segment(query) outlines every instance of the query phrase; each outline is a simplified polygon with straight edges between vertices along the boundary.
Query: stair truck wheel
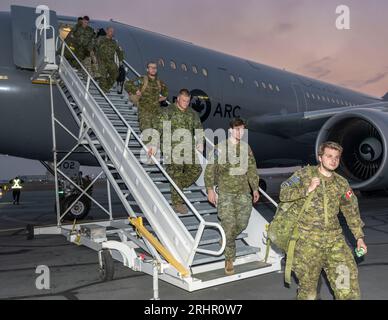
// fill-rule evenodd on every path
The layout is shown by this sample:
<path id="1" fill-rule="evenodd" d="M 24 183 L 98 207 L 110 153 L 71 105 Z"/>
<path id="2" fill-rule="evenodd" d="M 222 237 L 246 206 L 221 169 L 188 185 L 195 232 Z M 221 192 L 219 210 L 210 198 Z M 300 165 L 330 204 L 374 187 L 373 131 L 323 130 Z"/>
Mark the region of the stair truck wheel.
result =
<path id="1" fill-rule="evenodd" d="M 109 250 L 103 250 L 99 252 L 101 259 L 100 257 L 99 265 L 100 263 L 99 270 L 99 275 L 101 280 L 105 282 L 113 280 L 114 274 L 114 261 L 111 255 Z"/>

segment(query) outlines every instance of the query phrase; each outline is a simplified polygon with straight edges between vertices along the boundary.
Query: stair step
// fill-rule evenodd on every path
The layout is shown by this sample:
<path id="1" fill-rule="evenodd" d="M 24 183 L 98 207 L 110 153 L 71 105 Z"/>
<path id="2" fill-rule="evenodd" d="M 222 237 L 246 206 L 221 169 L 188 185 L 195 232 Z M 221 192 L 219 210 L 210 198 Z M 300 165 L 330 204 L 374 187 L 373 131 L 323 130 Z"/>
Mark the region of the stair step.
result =
<path id="1" fill-rule="evenodd" d="M 124 115 L 120 113 L 120 115 L 124 117 L 127 121 L 136 121 L 138 124 L 138 116 L 136 115 Z M 109 114 L 107 115 L 108 119 L 113 121 L 116 120 L 120 120 L 120 117 L 116 114 Z"/>
<path id="2" fill-rule="evenodd" d="M 197 192 L 192 192 L 185 194 L 186 198 L 192 203 L 197 202 L 208 202 L 207 197 L 201 192 L 195 191 Z M 171 204 L 171 194 L 165 194 L 164 196 L 168 202 L 169 201 Z"/>
<path id="3" fill-rule="evenodd" d="M 241 240 L 236 240 L 236 257 L 240 257 L 248 255 L 255 254 L 258 252 L 258 248 L 251 247 L 247 245 L 240 239 Z M 220 256 L 212 256 L 201 254 L 196 254 L 192 266 L 194 266 L 225 260 L 225 256 L 224 255 Z M 200 246 L 201 249 L 211 250 L 215 251 L 219 249 L 219 245 L 217 244 L 212 244 L 208 245 Z"/>
<path id="4" fill-rule="evenodd" d="M 118 112 L 123 115 L 130 115 L 137 116 L 138 112 L 135 110 L 130 108 L 126 108 L 128 109 L 122 110 L 118 109 Z M 108 115 L 108 114 L 113 115 L 111 114 L 117 115 L 116 111 L 114 110 L 109 106 L 110 107 L 101 107 L 101 109 L 104 113 Z"/>
<path id="5" fill-rule="evenodd" d="M 171 188 L 169 183 L 156 183 L 156 185 L 161 192 L 164 193 L 170 192 L 170 188 Z M 199 187 L 199 186 L 194 185 L 186 189 L 184 189 L 185 194 L 186 193 L 190 191 L 192 192 L 195 191 L 199 191 L 203 189 L 203 187 Z"/>
<path id="6" fill-rule="evenodd" d="M 194 203 L 193 205 L 197 211 L 199 213 L 202 215 L 217 214 L 217 208 L 214 207 L 207 202 L 203 202 L 199 203 Z M 184 216 L 187 217 L 194 216 L 194 212 L 193 214 L 191 210 L 188 211 L 190 212 L 186 215 Z"/>
<path id="7" fill-rule="evenodd" d="M 218 248 L 220 248 L 220 244 L 219 243 L 221 239 L 221 236 L 218 230 L 210 229 L 205 229 L 201 239 L 200 242 L 200 246 L 203 246 L 213 244 L 218 244 Z M 248 234 L 244 233 L 242 233 L 235 239 L 238 240 L 243 239 L 248 237 Z M 195 238 L 196 235 L 196 231 L 190 231 L 191 235 Z"/>
<path id="8" fill-rule="evenodd" d="M 239 265 L 235 265 L 234 267 L 235 271 L 234 274 L 237 275 L 242 274 L 264 268 L 271 267 L 271 264 L 266 263 L 263 261 L 253 261 L 255 262 L 251 262 Z M 212 281 L 223 278 L 228 277 L 225 273 L 224 267 L 222 267 L 222 268 L 201 273 L 195 274 L 194 277 L 195 278 L 203 282 Z"/>
<path id="9" fill-rule="evenodd" d="M 168 181 L 166 177 L 161 173 L 156 174 L 152 173 L 150 175 L 151 179 L 155 182 L 166 182 Z"/>

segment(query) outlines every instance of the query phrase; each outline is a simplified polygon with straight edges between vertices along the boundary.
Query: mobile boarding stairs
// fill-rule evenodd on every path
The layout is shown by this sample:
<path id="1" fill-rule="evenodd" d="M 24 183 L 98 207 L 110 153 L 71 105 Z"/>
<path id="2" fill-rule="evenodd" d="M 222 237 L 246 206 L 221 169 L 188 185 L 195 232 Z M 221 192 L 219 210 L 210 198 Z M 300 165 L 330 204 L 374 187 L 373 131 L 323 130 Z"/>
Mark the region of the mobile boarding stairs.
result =
<path id="1" fill-rule="evenodd" d="M 44 30 L 37 30 L 36 41 L 40 43 L 38 57 L 41 56 L 33 79 L 46 78 L 50 82 L 55 180 L 58 192 L 58 178 L 66 179 L 81 191 L 80 197 L 87 196 L 106 213 L 107 219 L 99 222 L 66 224 L 62 222 L 69 209 L 65 212 L 61 212 L 57 193 L 57 225 L 53 227 L 35 228 L 32 234 L 62 234 L 72 243 L 86 246 L 98 252 L 101 276 L 106 280 L 112 279 L 114 267 L 113 258 L 133 270 L 147 273 L 188 291 L 193 291 L 281 270 L 281 255 L 271 249 L 267 260 L 265 263 L 266 243 L 266 227 L 268 223 L 257 210 L 253 209 L 248 227 L 236 240 L 237 252 L 234 275 L 226 276 L 224 272 L 224 262 L 225 234 L 217 219 L 217 209 L 208 203 L 202 175 L 195 185 L 180 191 L 163 166 L 163 160 L 142 161 L 146 157 L 146 147 L 141 140 L 136 107 L 130 103 L 127 94 L 117 94 L 114 90 L 105 95 L 96 82 L 66 44 L 62 43 L 60 56 L 56 56 L 54 50 L 45 50 L 54 46 L 55 36 L 48 40 Z M 95 157 L 102 169 L 101 174 L 91 183 L 90 188 L 102 174 L 106 175 L 110 208 L 106 209 L 89 195 L 72 181 L 59 167 L 80 146 Z M 56 118 L 52 95 L 54 81 L 79 129 L 78 135 L 74 134 Z M 75 139 L 76 146 L 60 159 L 56 141 L 56 129 L 59 126 Z M 189 209 L 189 215 L 180 215 L 176 214 L 171 205 L 170 183 L 183 198 Z M 128 219 L 114 219 L 110 199 L 111 189 L 116 193 L 128 215 Z M 73 68 L 63 55 L 67 50 L 77 63 L 77 69 Z M 271 206 L 277 204 L 261 189 L 262 194 L 269 200 Z M 126 65 L 135 75 L 139 74 L 125 61 Z M 264 203 L 259 205 L 265 210 L 269 210 Z M 199 153 L 205 167 L 206 159 Z M 207 141 L 207 148 L 212 147 L 211 142 Z"/>

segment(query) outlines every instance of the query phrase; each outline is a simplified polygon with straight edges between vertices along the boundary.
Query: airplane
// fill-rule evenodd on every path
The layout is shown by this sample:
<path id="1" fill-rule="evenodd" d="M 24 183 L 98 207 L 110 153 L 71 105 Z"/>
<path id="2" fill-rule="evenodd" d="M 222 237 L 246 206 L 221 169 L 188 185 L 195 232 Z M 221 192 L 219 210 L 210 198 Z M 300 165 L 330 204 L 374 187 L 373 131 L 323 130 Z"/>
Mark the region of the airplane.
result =
<path id="1" fill-rule="evenodd" d="M 236 116 L 248 121 L 249 141 L 260 168 L 287 166 L 296 166 L 315 163 L 317 146 L 324 141 L 330 140 L 340 142 L 345 148 L 339 171 L 350 181 L 353 188 L 368 191 L 388 188 L 388 163 L 387 159 L 388 141 L 388 93 L 382 98 L 373 96 L 269 66 L 201 47 L 194 44 L 116 21 L 98 21 L 92 19 L 90 24 L 94 29 L 114 27 L 115 37 L 125 52 L 125 59 L 136 71 L 143 72 L 148 61 L 157 61 L 160 78 L 166 82 L 169 88 L 169 99 L 173 101 L 179 90 L 186 86 L 192 93 L 192 106 L 199 114 L 205 128 L 218 129 L 227 129 L 229 121 Z M 0 104 L 1 108 L 0 127 L 0 153 L 43 161 L 53 161 L 49 90 L 45 85 L 33 83 L 31 79 L 34 69 L 33 51 L 36 13 L 35 8 L 11 6 L 11 12 L 0 12 L 0 36 L 3 48 L 0 52 Z M 58 35 L 63 39 L 77 21 L 77 17 L 61 16 L 50 10 L 50 24 L 54 26 Z M 54 89 L 54 105 L 62 122 L 70 128 L 76 129 L 73 119 L 58 91 Z M 96 165 L 95 159 L 82 153 L 72 157 L 83 165 Z M 64 132 L 57 144 L 71 145 L 72 139 Z"/>

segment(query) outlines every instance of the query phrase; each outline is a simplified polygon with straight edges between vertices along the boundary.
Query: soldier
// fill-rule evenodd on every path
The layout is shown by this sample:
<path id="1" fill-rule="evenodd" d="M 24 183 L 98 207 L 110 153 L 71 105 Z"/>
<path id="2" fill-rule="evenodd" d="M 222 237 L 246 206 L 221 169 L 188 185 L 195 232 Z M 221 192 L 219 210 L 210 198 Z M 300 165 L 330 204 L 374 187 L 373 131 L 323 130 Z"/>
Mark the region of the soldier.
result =
<path id="1" fill-rule="evenodd" d="M 190 136 L 185 140 L 188 145 L 183 145 L 180 139 L 172 139 L 171 150 L 163 149 L 167 172 L 181 190 L 190 187 L 199 177 L 202 171 L 202 167 L 199 163 L 196 153 L 196 148 L 203 151 L 203 127 L 198 115 L 189 105 L 191 98 L 190 92 L 186 89 L 181 89 L 178 96 L 177 102 L 164 109 L 159 117 L 159 121 L 155 122 L 157 131 L 161 134 L 163 140 L 169 132 L 163 132 L 163 127 L 164 123 L 171 124 L 171 134 L 179 133 L 178 129 L 185 129 Z M 184 205 L 183 200 L 171 185 L 171 192 L 172 204 L 175 211 L 181 214 L 188 214 L 188 208 Z M 150 146 L 148 155 L 156 155 L 156 146 Z M 169 151 L 172 151 L 171 156 Z"/>
<path id="2" fill-rule="evenodd" d="M 13 192 L 13 203 L 15 206 L 15 204 L 19 205 L 20 197 L 23 186 L 24 181 L 17 176 L 13 179 L 8 182 L 11 184 L 11 188 Z"/>
<path id="3" fill-rule="evenodd" d="M 160 112 L 160 102 L 166 101 L 168 94 L 168 89 L 164 82 L 157 78 L 157 63 L 153 62 L 149 62 L 147 65 L 147 75 L 141 77 L 133 81 L 131 81 L 125 84 L 125 89 L 129 94 L 136 95 L 138 98 L 139 118 L 140 130 L 143 131 L 147 129 L 154 128 L 153 119 L 158 119 Z"/>
<path id="4" fill-rule="evenodd" d="M 79 17 L 77 21 L 77 23 L 68 34 L 65 39 L 66 44 L 67 44 L 72 51 L 76 54 L 75 52 L 77 44 L 76 45 L 76 40 L 75 33 L 76 35 L 78 29 L 82 26 L 83 17 Z M 75 60 L 68 50 L 65 50 L 64 54 L 69 63 L 75 68 L 77 64 Z"/>
<path id="5" fill-rule="evenodd" d="M 114 27 L 108 27 L 106 31 L 106 36 L 101 36 L 97 39 L 96 50 L 96 55 L 99 69 L 99 73 L 101 77 L 99 79 L 99 84 L 101 88 L 105 93 L 109 92 L 116 80 L 118 76 L 118 66 L 115 61 L 115 55 L 117 54 L 118 60 L 120 64 L 124 59 L 124 53 L 122 49 L 119 45 L 117 41 L 113 39 L 114 31 Z"/>
<path id="6" fill-rule="evenodd" d="M 320 164 L 315 167 L 309 167 L 299 170 L 281 186 L 280 198 L 281 202 L 295 202 L 298 206 L 302 207 L 310 193 L 313 193 L 310 204 L 298 222 L 299 237 L 296 245 L 292 269 L 299 281 L 298 299 L 316 299 L 317 291 L 317 283 L 323 268 L 327 276 L 336 299 L 360 299 L 360 292 L 358 280 L 358 271 L 352 252 L 346 243 L 342 230 L 337 217 L 339 210 L 341 210 L 357 242 L 357 250 L 363 249 L 366 254 L 367 248 L 364 241 L 363 224 L 361 219 L 357 199 L 345 178 L 334 172 L 339 165 L 343 149 L 339 144 L 332 142 L 325 142 L 319 148 L 318 154 Z"/>
<path id="7" fill-rule="evenodd" d="M 91 55 L 93 55 L 92 51 L 93 51 L 94 42 L 95 34 L 93 29 L 89 25 L 90 20 L 88 16 L 84 16 L 82 20 L 82 25 L 75 28 L 72 36 L 75 49 L 75 54 L 79 61 L 84 64 L 90 60 Z"/>
<path id="8" fill-rule="evenodd" d="M 205 171 L 205 183 L 208 194 L 208 201 L 218 208 L 218 216 L 220 220 L 226 236 L 225 263 L 225 272 L 228 276 L 234 274 L 234 268 L 233 263 L 236 257 L 236 239 L 247 227 L 252 209 L 252 191 L 253 193 L 253 203 L 257 203 L 259 199 L 259 178 L 257 172 L 256 161 L 249 145 L 242 141 L 245 131 L 245 122 L 240 119 L 235 119 L 230 122 L 229 139 L 215 146 L 214 152 L 210 159 Z M 248 163 L 244 170 L 238 170 L 234 172 L 240 166 L 242 161 L 244 161 L 244 156 Z M 218 185 L 219 195 L 217 202 L 217 196 L 214 189 Z M 240 161 L 232 161 L 233 156 L 239 158 Z"/>

